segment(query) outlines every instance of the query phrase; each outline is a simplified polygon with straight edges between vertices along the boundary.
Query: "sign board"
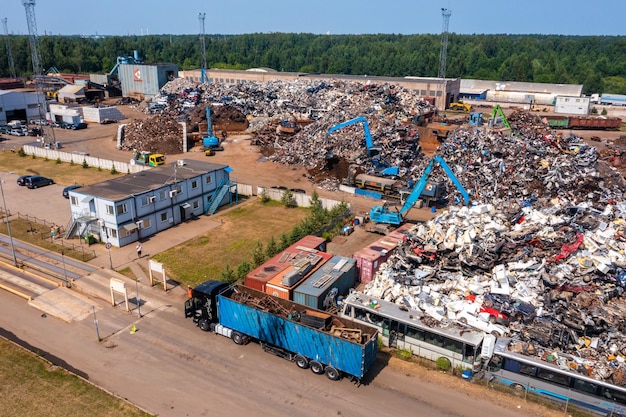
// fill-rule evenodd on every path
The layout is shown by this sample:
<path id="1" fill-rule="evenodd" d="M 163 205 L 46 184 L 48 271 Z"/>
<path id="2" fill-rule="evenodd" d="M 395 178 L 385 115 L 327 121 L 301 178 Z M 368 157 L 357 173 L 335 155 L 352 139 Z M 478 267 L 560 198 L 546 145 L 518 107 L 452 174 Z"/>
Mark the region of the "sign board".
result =
<path id="1" fill-rule="evenodd" d="M 109 242 L 107 242 L 105 246 L 107 248 L 105 249 L 110 249 L 112 246 L 113 245 Z"/>
<path id="2" fill-rule="evenodd" d="M 128 302 L 128 298 L 127 291 L 125 287 L 125 282 L 119 279 L 111 278 L 110 280 L 111 300 L 112 306 L 116 305 L 114 294 L 116 292 L 123 294 L 125 302 L 126 307 L 126 311 L 130 311 Z"/>
<path id="3" fill-rule="evenodd" d="M 162 263 L 153 260 L 149 260 L 149 277 L 151 286 L 154 285 L 154 277 L 153 272 L 161 274 L 162 278 L 163 286 L 164 290 L 167 291 L 167 281 L 165 269 Z"/>

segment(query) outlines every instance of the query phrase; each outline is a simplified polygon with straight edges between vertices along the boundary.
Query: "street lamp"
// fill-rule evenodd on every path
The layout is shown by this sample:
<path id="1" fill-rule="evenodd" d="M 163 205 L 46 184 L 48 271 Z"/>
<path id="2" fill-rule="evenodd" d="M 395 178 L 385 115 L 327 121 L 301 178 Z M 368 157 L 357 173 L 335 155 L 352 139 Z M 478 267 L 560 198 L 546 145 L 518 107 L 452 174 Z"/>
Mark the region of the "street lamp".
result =
<path id="1" fill-rule="evenodd" d="M 71 283 L 68 280 L 66 269 L 66 266 L 64 260 L 64 251 L 62 248 L 61 253 L 62 261 L 64 274 L 64 278 L 66 283 L 66 285 L 69 289 L 71 287 Z"/>
<path id="2" fill-rule="evenodd" d="M 12 237 L 8 212 L 2 184 L 3 184 L 4 180 L 0 180 L 0 189 L 2 197 L 4 208 L 4 213 L 7 226 L 7 229 L 11 248 L 15 267 L 18 267 L 14 245 Z"/>
<path id="3" fill-rule="evenodd" d="M 138 313 L 138 317 L 141 318 L 140 306 L 141 302 L 139 295 L 138 283 L 140 279 L 141 278 L 137 278 L 136 281 L 136 297 Z"/>

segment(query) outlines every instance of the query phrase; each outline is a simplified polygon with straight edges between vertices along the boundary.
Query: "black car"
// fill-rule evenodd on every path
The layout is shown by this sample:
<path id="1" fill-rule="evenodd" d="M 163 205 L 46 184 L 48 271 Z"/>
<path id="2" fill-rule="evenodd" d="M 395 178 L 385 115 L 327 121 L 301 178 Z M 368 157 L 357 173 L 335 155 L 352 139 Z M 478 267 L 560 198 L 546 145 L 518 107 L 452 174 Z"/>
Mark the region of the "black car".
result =
<path id="1" fill-rule="evenodd" d="M 76 130 L 85 129 L 89 126 L 87 124 L 83 122 L 78 122 L 80 123 L 73 123 L 69 128 L 72 130 Z"/>
<path id="2" fill-rule="evenodd" d="M 69 199 L 69 191 L 77 189 L 82 187 L 79 185 L 72 185 L 64 188 L 62 192 L 63 197 Z"/>
<path id="3" fill-rule="evenodd" d="M 27 184 L 25 184 L 26 179 L 30 177 L 30 175 L 23 175 L 19 177 L 18 176 L 17 183 L 19 186 L 23 186 Z"/>
<path id="4" fill-rule="evenodd" d="M 30 189 L 35 189 L 44 186 L 54 184 L 54 182 L 52 179 L 40 176 L 28 176 L 30 177 L 26 178 L 25 183 L 26 187 Z"/>

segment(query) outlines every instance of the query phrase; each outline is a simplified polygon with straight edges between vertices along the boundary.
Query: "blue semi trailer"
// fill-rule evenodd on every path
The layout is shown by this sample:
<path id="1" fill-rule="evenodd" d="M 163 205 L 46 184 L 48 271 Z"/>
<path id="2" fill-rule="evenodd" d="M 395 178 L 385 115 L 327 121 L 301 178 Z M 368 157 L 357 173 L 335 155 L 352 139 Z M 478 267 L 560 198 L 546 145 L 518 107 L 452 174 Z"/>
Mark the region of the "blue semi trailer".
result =
<path id="1" fill-rule="evenodd" d="M 378 332 L 376 328 L 286 300 L 240 285 L 231 285 L 215 281 L 207 281 L 191 290 L 190 298 L 185 302 L 185 316 L 193 318 L 194 323 L 203 331 L 211 331 L 230 338 L 237 344 L 242 345 L 252 340 L 258 342 L 264 350 L 294 362 L 300 369 L 309 369 L 316 374 L 325 374 L 330 380 L 339 380 L 344 375 L 359 382 L 376 360 Z"/>

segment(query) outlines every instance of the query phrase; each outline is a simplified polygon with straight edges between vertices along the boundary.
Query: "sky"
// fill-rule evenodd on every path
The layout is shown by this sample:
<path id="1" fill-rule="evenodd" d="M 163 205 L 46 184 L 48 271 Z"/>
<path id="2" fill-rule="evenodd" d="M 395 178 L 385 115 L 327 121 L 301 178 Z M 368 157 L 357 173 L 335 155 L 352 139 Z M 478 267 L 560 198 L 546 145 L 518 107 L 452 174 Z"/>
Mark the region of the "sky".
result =
<path id="1" fill-rule="evenodd" d="M 35 9 L 38 35 L 120 35 L 197 34 L 202 32 L 198 15 L 205 12 L 205 34 L 284 33 L 346 34 L 440 34 L 443 26 L 442 7 L 451 10 L 448 32 L 460 34 L 533 34 L 626 36 L 626 26 L 623 22 L 626 11 L 626 0 L 603 0 L 598 2 L 586 0 L 329 0 L 236 0 L 220 1 L 180 0 L 176 1 L 154 0 L 36 0 Z M 1 0 L 0 19 L 7 18 L 9 34 L 27 34 L 26 13 L 21 0 Z"/>

